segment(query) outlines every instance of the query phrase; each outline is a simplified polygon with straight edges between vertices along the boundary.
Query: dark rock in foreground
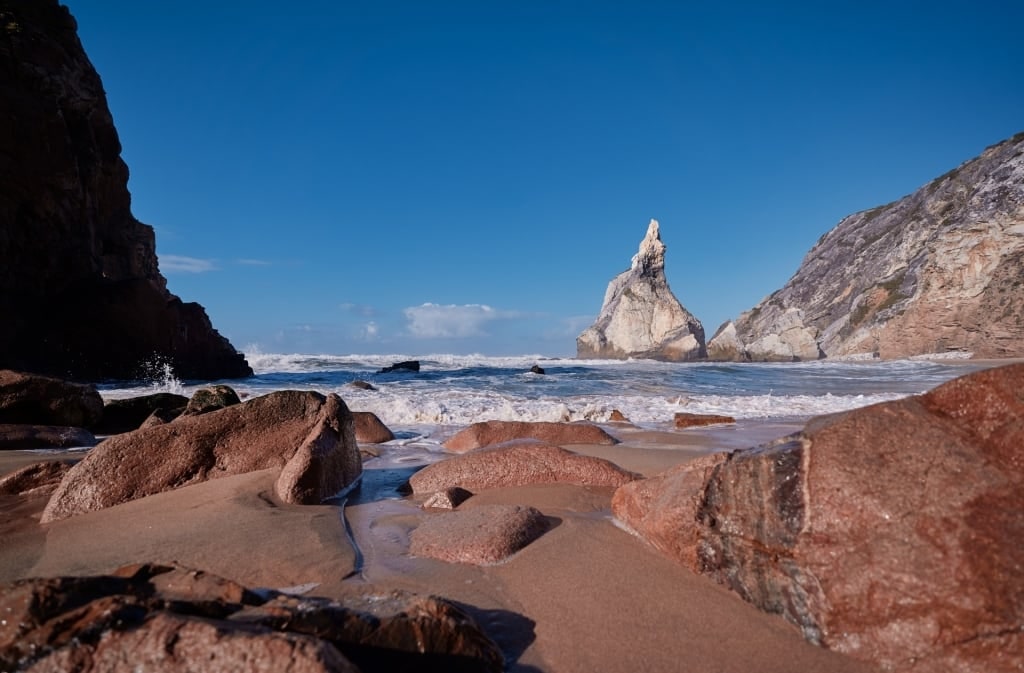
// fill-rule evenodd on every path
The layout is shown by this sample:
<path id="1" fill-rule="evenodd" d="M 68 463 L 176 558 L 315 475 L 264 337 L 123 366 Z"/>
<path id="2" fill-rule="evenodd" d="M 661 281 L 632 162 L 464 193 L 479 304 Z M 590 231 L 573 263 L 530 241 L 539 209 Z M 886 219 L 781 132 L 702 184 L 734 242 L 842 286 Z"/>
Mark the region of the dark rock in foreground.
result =
<path id="1" fill-rule="evenodd" d="M 98 424 L 103 413 L 104 403 L 95 386 L 74 383 L 51 377 L 0 369 L 0 423 L 38 425 L 49 425 L 92 428 Z"/>
<path id="2" fill-rule="evenodd" d="M 444 442 L 445 449 L 455 452 L 463 452 L 482 447 L 505 443 L 520 439 L 533 439 L 555 445 L 570 444 L 588 444 L 609 445 L 619 443 L 616 439 L 595 424 L 579 422 L 573 423 L 506 421 L 485 421 L 475 423 L 460 431 Z"/>
<path id="3" fill-rule="evenodd" d="M 707 456 L 653 478 L 620 487 L 613 500 L 614 514 L 653 544 L 697 572 L 710 575 L 762 609 L 779 613 L 802 628 L 806 639 L 895 671 L 1007 671 L 1024 669 L 1024 572 L 1024 363 L 971 374 L 945 384 L 927 394 L 812 420 L 802 432 L 759 448 Z"/>
<path id="4" fill-rule="evenodd" d="M 265 598 L 231 581 L 201 571 L 173 566 L 147 564 L 125 567 L 109 576 L 27 579 L 0 588 L 0 670 L 71 671 L 94 673 L 149 671 L 243 671 L 256 670 L 322 673 L 443 670 L 490 673 L 502 670 L 503 655 L 468 615 L 446 600 L 394 591 L 366 591 L 338 600 L 292 597 L 273 592 Z"/>
<path id="5" fill-rule="evenodd" d="M 96 447 L 68 473 L 43 512 L 42 522 L 48 522 L 215 478 L 271 468 L 281 469 L 275 488 L 277 495 L 288 503 L 313 504 L 333 496 L 360 477 L 362 466 L 354 435 L 352 417 L 345 404 L 335 393 L 327 396 L 307 391 L 280 391 L 202 415 L 178 418 L 174 421 L 109 438 Z"/>
<path id="6" fill-rule="evenodd" d="M 0 208 L 0 312 L 5 325 L 0 332 L 0 367 L 86 380 L 141 378 L 140 366 L 155 358 L 170 364 L 179 377 L 205 379 L 246 377 L 253 373 L 242 356 L 214 328 L 201 305 L 183 302 L 167 290 L 165 278 L 159 273 L 153 229 L 133 218 L 127 186 L 128 174 L 100 78 L 89 61 L 76 34 L 76 20 L 55 0 L 7 0 L 3 1 L 0 47 Z"/>

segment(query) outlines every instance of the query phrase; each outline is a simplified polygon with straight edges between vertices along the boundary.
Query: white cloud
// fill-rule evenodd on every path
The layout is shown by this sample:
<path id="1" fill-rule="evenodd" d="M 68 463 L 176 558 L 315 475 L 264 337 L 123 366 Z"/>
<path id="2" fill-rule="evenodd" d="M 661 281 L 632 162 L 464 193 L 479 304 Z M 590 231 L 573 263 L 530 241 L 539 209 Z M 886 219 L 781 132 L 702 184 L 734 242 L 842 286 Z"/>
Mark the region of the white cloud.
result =
<path id="1" fill-rule="evenodd" d="M 235 260 L 237 264 L 251 266 L 270 266 L 271 262 L 265 260 L 255 259 L 250 259 L 244 258 Z"/>
<path id="2" fill-rule="evenodd" d="M 159 264 L 162 272 L 171 273 L 202 273 L 217 270 L 215 260 L 203 259 L 174 255 L 159 255 Z"/>
<path id="3" fill-rule="evenodd" d="M 408 321 L 409 334 L 417 338 L 463 338 L 487 335 L 482 328 L 486 323 L 496 319 L 514 317 L 512 313 L 497 311 L 489 306 L 478 304 L 454 305 L 441 305 L 430 303 L 425 303 L 420 306 L 405 308 L 404 313 Z"/>
<path id="4" fill-rule="evenodd" d="M 374 321 L 370 321 L 362 327 L 361 334 L 361 338 L 366 341 L 373 341 L 377 340 L 379 332 L 378 326 Z"/>

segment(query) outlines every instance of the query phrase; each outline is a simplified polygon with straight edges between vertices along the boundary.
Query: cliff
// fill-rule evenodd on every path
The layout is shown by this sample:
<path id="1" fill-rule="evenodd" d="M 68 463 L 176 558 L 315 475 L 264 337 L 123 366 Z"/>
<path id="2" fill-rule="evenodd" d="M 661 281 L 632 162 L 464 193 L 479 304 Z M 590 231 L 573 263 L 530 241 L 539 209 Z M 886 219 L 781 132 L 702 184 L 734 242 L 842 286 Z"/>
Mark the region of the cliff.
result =
<path id="1" fill-rule="evenodd" d="M 960 353 L 980 358 L 1018 357 L 1024 355 L 1024 137 L 1024 132 L 989 148 L 981 154 L 898 201 L 846 217 L 816 243 L 788 283 L 734 320 L 722 325 L 707 346 L 710 360 L 800 360 L 868 354 L 887 359 L 923 354 Z"/>
<path id="2" fill-rule="evenodd" d="M 666 246 L 661 241 L 658 222 L 652 219 L 638 252 L 633 258 L 630 268 L 610 281 L 598 319 L 577 338 L 577 357 L 619 359 L 633 357 L 675 361 L 695 360 L 706 356 L 704 331 L 701 323 L 680 304 L 669 287 L 664 272 Z"/>
<path id="3" fill-rule="evenodd" d="M 54 0 L 0 0 L 0 237 L 0 312 L 5 326 L 0 332 L 0 367 L 85 379 L 133 378 L 141 374 L 140 365 L 155 358 L 171 364 L 180 377 L 209 379 L 247 376 L 253 373 L 244 359 L 213 327 L 201 305 L 183 302 L 168 291 L 158 266 L 153 228 L 136 220 L 131 214 L 127 167 L 120 157 L 121 148 L 102 85 L 77 36 L 77 26 L 69 11 Z"/>

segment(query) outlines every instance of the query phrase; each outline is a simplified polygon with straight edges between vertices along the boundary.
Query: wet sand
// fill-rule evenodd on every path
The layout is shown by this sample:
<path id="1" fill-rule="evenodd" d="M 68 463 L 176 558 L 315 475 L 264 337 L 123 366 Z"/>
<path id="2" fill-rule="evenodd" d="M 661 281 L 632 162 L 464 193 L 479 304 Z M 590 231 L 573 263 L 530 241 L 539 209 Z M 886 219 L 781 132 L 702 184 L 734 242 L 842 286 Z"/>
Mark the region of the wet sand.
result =
<path id="1" fill-rule="evenodd" d="M 615 524 L 609 510 L 611 490 L 562 485 L 495 489 L 473 496 L 463 508 L 499 503 L 532 505 L 542 511 L 553 525 L 541 538 L 502 564 L 481 567 L 453 564 L 408 555 L 409 532 L 428 514 L 395 489 L 418 468 L 396 459 L 397 449 L 381 446 L 381 457 L 366 459 L 364 485 L 344 501 L 316 506 L 288 506 L 273 497 L 274 471 L 269 470 L 207 482 L 43 526 L 36 523 L 47 498 L 0 500 L 0 582 L 31 576 L 104 573 L 129 562 L 172 560 L 220 574 L 254 587 L 308 588 L 311 595 L 334 596 L 362 584 L 400 588 L 447 597 L 468 609 L 507 653 L 512 671 L 829 671 L 853 673 L 874 670 L 869 666 L 806 643 L 797 629 L 779 617 L 762 613 L 723 588 L 682 568 Z M 748 447 L 799 429 L 797 424 L 746 422 L 737 425 L 657 433 L 615 425 L 605 427 L 624 442 L 615 446 L 567 446 L 573 450 L 608 459 L 647 476 L 711 450 Z M 40 459 L 39 454 L 0 453 L 0 473 Z"/>

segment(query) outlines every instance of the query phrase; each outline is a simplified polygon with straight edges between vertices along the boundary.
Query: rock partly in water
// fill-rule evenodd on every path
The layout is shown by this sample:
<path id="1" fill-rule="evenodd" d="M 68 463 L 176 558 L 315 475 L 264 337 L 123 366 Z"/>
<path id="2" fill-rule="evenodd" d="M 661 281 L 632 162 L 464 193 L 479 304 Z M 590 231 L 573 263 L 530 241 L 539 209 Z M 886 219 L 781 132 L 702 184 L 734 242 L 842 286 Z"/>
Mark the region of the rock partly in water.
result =
<path id="1" fill-rule="evenodd" d="M 633 257 L 630 269 L 615 277 L 608 286 L 600 313 L 596 322 L 577 337 L 577 357 L 623 359 L 632 357 L 674 361 L 696 360 L 707 356 L 703 324 L 680 304 L 669 287 L 664 273 L 665 247 L 660 238 L 658 221 L 652 219 L 638 253 Z"/>
<path id="2" fill-rule="evenodd" d="M 155 357 L 170 364 L 178 376 L 206 380 L 252 375 L 244 358 L 213 327 L 201 305 L 183 302 L 167 290 L 165 278 L 159 273 L 153 228 L 137 221 L 131 213 L 128 174 L 102 84 L 76 34 L 76 23 L 66 7 L 53 0 L 4 0 L 0 47 L 0 119 L 4 120 L 0 138 L 0 235 L 0 312 L 5 322 L 0 334 L 0 367 L 86 380 L 140 378 L 140 367 Z"/>
<path id="3" fill-rule="evenodd" d="M 737 420 L 732 416 L 713 414 L 699 414 L 683 412 L 678 412 L 674 414 L 674 425 L 676 429 L 682 429 L 694 427 L 701 427 L 710 425 L 727 424 L 734 424 Z"/>
<path id="4" fill-rule="evenodd" d="M 720 328 L 707 347 L 710 360 L 812 360 L 820 357 L 875 356 L 886 359 L 926 354 L 955 354 L 985 358 L 1024 357 L 1024 285 L 1020 281 L 1024 260 L 1024 137 L 1024 132 L 989 148 L 976 157 L 894 203 L 850 215 L 821 237 L 786 285 Z"/>
<path id="5" fill-rule="evenodd" d="M 375 391 L 378 389 L 371 384 L 363 380 L 355 380 L 347 384 L 356 388 L 369 391 Z"/>
<path id="6" fill-rule="evenodd" d="M 123 568 L 108 576 L 23 579 L 0 588 L 0 670 L 71 671 L 94 673 L 146 671 L 240 671 L 257 670 L 323 673 L 442 670 L 493 673 L 503 670 L 502 653 L 465 612 L 444 599 L 370 588 L 336 600 L 287 596 L 271 590 L 265 597 L 229 580 L 196 570 L 169 565 L 143 564 Z"/>
<path id="7" fill-rule="evenodd" d="M 67 462 L 55 460 L 48 460 L 28 465 L 13 472 L 0 476 L 0 495 L 35 495 L 53 491 L 70 468 L 71 464 Z"/>
<path id="8" fill-rule="evenodd" d="M 405 361 L 393 363 L 392 365 L 385 367 L 379 370 L 378 373 L 387 373 L 407 371 L 412 372 L 420 372 L 420 362 L 415 360 Z"/>
<path id="9" fill-rule="evenodd" d="M 233 388 L 227 385 L 219 384 L 198 389 L 192 394 L 187 403 L 183 416 L 195 416 L 218 410 L 241 403 L 240 398 Z"/>
<path id="10" fill-rule="evenodd" d="M 811 420 L 802 432 L 759 448 L 708 456 L 651 479 L 620 487 L 613 499 L 614 514 L 652 543 L 696 572 L 708 574 L 764 610 L 780 613 L 800 627 L 808 640 L 895 671 L 1009 671 L 1024 668 L 1024 638 L 1020 618 L 1024 611 L 1024 458 L 1024 363 L 979 372 L 951 381 L 923 395 Z"/>
<path id="11" fill-rule="evenodd" d="M 546 371 L 543 368 L 536 364 L 531 367 L 530 372 L 539 375 L 545 375 Z"/>
<path id="12" fill-rule="evenodd" d="M 444 447 L 450 451 L 459 453 L 482 447 L 505 443 L 520 439 L 533 439 L 555 445 L 574 444 L 588 444 L 609 445 L 619 443 L 616 439 L 595 424 L 578 422 L 570 423 L 547 422 L 503 421 L 484 421 L 475 423 L 460 431 L 443 443 Z"/>
<path id="13" fill-rule="evenodd" d="M 170 423 L 111 437 L 96 447 L 68 473 L 43 512 L 43 523 L 103 508 L 210 479 L 271 468 L 282 469 L 275 486 L 276 494 L 287 503 L 314 504 L 338 493 L 359 478 L 362 469 L 350 412 L 337 394 L 325 396 L 312 391 L 281 391 L 258 397 L 238 405 L 197 416 L 182 417 Z"/>
<path id="14" fill-rule="evenodd" d="M 0 424 L 0 450 L 19 450 L 52 449 L 91 447 L 97 444 L 97 438 L 90 432 L 82 428 L 72 427 L 11 424 Z"/>
<path id="15" fill-rule="evenodd" d="M 424 494 L 458 486 L 474 492 L 486 489 L 513 486 L 562 483 L 583 486 L 602 486 L 615 488 L 634 480 L 637 476 L 604 459 L 581 455 L 557 446 L 533 440 L 528 440 L 474 450 L 427 466 L 410 477 L 409 484 L 415 494 Z"/>
<path id="16" fill-rule="evenodd" d="M 483 505 L 467 509 L 436 514 L 428 517 L 412 532 L 410 540 L 410 553 L 417 556 L 432 558 L 448 562 L 478 565 L 494 564 L 505 560 L 528 545 L 547 531 L 549 525 L 542 513 L 532 507 L 516 505 Z"/>
<path id="17" fill-rule="evenodd" d="M 75 383 L 56 378 L 8 370 L 0 370 L 0 423 L 38 425 L 50 425 L 91 428 L 99 424 L 103 411 L 103 400 L 94 385 Z"/>
<path id="18" fill-rule="evenodd" d="M 178 394 L 161 392 L 135 397 L 109 400 L 104 404 L 102 418 L 96 430 L 99 434 L 118 434 L 139 429 L 148 418 L 157 411 L 161 412 L 161 418 L 172 419 L 182 414 L 188 404 L 190 398 Z"/>
<path id="19" fill-rule="evenodd" d="M 386 442 L 396 439 L 394 434 L 373 412 L 352 412 L 355 426 L 355 435 L 357 442 L 364 443 L 377 444 Z"/>

